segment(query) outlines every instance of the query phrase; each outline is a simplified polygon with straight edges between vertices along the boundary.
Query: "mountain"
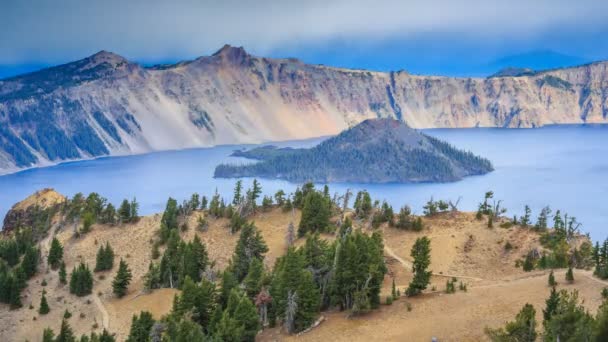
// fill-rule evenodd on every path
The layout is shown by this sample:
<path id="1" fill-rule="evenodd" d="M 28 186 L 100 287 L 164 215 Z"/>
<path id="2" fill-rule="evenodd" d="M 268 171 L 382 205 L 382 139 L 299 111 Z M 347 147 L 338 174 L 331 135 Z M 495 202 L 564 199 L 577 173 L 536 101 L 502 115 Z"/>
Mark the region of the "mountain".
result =
<path id="1" fill-rule="evenodd" d="M 520 68 L 538 70 L 544 70 L 569 67 L 583 64 L 589 62 L 585 58 L 574 56 L 564 54 L 550 50 L 539 50 L 518 54 L 512 55 L 500 58 L 490 64 L 490 69 L 495 70 L 510 68 Z"/>
<path id="2" fill-rule="evenodd" d="M 395 182 L 403 183 L 416 182 L 445 182 L 459 180 L 466 176 L 484 174 L 493 170 L 491 163 L 486 159 L 458 150 L 447 143 L 423 134 L 409 127 L 401 121 L 390 119 L 369 119 L 310 149 L 277 149 L 270 147 L 258 148 L 248 152 L 240 152 L 235 155 L 262 160 L 262 162 L 244 165 L 230 165 L 224 164 L 217 166 L 214 176 L 222 178 L 256 177 L 269 178 L 278 178 L 296 182 L 310 181 L 323 183 L 330 182 L 384 183 Z"/>
<path id="3" fill-rule="evenodd" d="M 537 127 L 548 124 L 608 123 L 608 62 L 600 62 L 577 67 L 540 72 L 525 77 L 463 78 L 412 75 L 406 72 L 378 72 L 309 65 L 295 59 L 271 59 L 252 56 L 243 49 L 226 45 L 213 55 L 175 64 L 145 67 L 110 52 L 103 51 L 82 60 L 7 79 L 0 80 L 0 172 L 6 173 L 29 167 L 108 155 L 125 155 L 155 151 L 227 144 L 299 139 L 335 134 L 368 118 L 396 118 L 415 128 L 448 127 Z"/>

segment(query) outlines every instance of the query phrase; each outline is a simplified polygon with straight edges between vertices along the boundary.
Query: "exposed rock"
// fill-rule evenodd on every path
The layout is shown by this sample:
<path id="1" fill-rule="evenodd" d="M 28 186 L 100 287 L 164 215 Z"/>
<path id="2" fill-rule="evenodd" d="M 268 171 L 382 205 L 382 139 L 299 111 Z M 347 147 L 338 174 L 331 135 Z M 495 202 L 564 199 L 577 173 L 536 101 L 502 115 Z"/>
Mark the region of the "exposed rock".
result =
<path id="1" fill-rule="evenodd" d="M 0 174 L 28 167 L 104 155 L 119 155 L 224 144 L 300 139 L 335 134 L 368 118 L 396 118 L 415 128 L 450 127 L 537 127 L 548 124 L 608 123 L 608 62 L 600 62 L 576 67 L 529 73 L 512 72 L 491 78 L 460 78 L 412 75 L 406 72 L 380 72 L 353 70 L 306 64 L 294 59 L 271 59 L 252 56 L 243 49 L 226 45 L 213 55 L 174 64 L 146 68 L 112 53 L 103 51 L 79 61 L 0 81 Z"/>
<path id="2" fill-rule="evenodd" d="M 66 197 L 47 187 L 46 189 L 41 190 L 14 205 L 6 215 L 4 219 L 2 232 L 6 234 L 20 227 L 33 227 L 41 223 L 38 221 L 45 218 L 41 216 L 47 216 L 51 211 L 55 210 L 65 202 Z"/>

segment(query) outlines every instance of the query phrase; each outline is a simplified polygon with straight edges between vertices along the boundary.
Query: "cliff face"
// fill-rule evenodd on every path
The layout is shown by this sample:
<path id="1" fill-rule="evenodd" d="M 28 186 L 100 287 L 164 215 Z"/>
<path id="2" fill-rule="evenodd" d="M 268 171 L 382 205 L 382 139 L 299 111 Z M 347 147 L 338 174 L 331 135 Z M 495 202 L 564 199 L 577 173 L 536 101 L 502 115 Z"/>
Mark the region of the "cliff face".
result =
<path id="1" fill-rule="evenodd" d="M 386 73 L 308 65 L 293 59 L 269 59 L 251 56 L 241 48 L 226 46 L 213 55 L 182 63 L 146 68 L 105 51 L 79 61 L 29 74 L 0 81 L 0 172 L 8 172 L 27 167 L 54 163 L 65 160 L 232 143 L 251 143 L 276 140 L 296 139 L 335 134 L 368 118 L 385 117 L 400 119 L 415 128 L 448 127 L 537 127 L 547 124 L 608 123 L 608 61 L 518 77 L 462 78 L 411 75 L 405 72 Z"/>

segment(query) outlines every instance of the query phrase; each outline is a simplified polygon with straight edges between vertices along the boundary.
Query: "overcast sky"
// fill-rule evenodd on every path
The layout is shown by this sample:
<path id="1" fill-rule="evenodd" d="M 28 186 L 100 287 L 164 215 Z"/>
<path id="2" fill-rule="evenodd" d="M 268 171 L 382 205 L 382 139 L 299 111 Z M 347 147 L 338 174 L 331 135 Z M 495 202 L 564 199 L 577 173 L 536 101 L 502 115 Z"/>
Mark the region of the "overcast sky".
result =
<path id="1" fill-rule="evenodd" d="M 218 0 L 0 0 L 0 65 L 14 65 L 30 63 L 53 64 L 81 58 L 102 49 L 113 51 L 130 59 L 144 62 L 175 61 L 212 53 L 226 43 L 241 46 L 258 55 L 301 57 L 312 62 L 353 66 L 400 69 L 428 64 L 446 68 L 484 62 L 496 57 L 539 50 L 550 50 L 587 59 L 600 59 L 608 57 L 606 38 L 608 31 L 608 0 L 512 0 L 508 1 L 486 0 L 426 0 L 422 1 L 392 0 L 252 0 L 248 1 Z"/>

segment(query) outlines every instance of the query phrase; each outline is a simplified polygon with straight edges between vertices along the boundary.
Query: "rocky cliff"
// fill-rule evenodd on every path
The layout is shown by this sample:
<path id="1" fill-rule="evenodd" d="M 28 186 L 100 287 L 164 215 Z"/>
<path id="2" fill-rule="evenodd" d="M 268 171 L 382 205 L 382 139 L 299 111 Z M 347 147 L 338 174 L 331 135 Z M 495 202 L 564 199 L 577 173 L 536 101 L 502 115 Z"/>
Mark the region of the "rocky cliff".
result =
<path id="1" fill-rule="evenodd" d="M 294 59 L 268 59 L 249 55 L 244 49 L 226 46 L 213 55 L 173 65 L 162 65 L 146 68 L 105 50 L 79 61 L 0 81 L 0 172 L 5 173 L 28 167 L 105 155 L 120 155 L 231 143 L 252 143 L 276 140 L 296 139 L 335 134 L 368 118 L 385 117 L 396 118 L 415 128 L 448 127 L 535 127 L 551 124 L 608 123 L 608 61 L 571 68 L 504 77 L 478 78 L 458 78 L 412 75 L 403 71 L 386 73 L 361 70 L 351 70 L 306 64 Z"/>

